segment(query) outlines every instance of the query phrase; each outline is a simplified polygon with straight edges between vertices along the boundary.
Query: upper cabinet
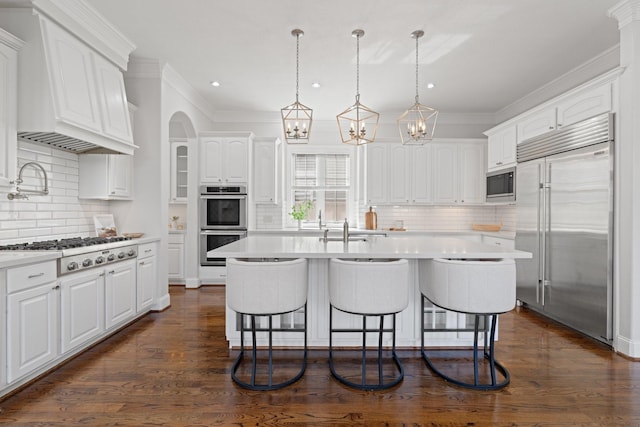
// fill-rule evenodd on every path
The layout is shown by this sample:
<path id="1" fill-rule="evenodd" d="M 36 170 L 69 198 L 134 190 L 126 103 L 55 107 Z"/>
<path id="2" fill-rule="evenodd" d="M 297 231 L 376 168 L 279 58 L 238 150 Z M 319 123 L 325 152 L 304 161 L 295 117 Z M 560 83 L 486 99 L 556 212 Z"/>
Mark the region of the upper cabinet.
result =
<path id="1" fill-rule="evenodd" d="M 516 153 L 517 133 L 515 125 L 511 125 L 493 132 L 487 132 L 488 137 L 487 152 L 487 159 L 488 157 L 487 168 L 488 171 L 497 170 L 513 166 L 516 164 Z"/>
<path id="2" fill-rule="evenodd" d="M 483 141 L 467 141 L 454 140 L 448 141 L 434 142 L 423 145 L 408 145 L 377 143 L 366 146 L 367 164 L 366 177 L 367 181 L 366 204 L 371 205 L 393 204 L 398 205 L 480 203 L 484 202 L 485 158 Z"/>
<path id="3" fill-rule="evenodd" d="M 223 185 L 236 184 L 247 184 L 249 181 L 249 148 L 254 134 L 247 132 L 230 133 L 212 132 L 201 132 L 200 137 L 200 182 L 206 184 L 219 184 Z"/>
<path id="4" fill-rule="evenodd" d="M 78 156 L 79 166 L 79 198 L 110 200 L 128 200 L 132 199 L 133 193 L 132 173 L 133 169 L 133 156 L 122 155 L 84 154 Z"/>
<path id="5" fill-rule="evenodd" d="M 11 185 L 10 182 L 16 178 L 17 155 L 17 138 L 16 130 L 17 118 L 16 114 L 17 106 L 17 50 L 24 44 L 20 40 L 0 28 L 0 187 L 7 187 Z"/>
<path id="6" fill-rule="evenodd" d="M 174 140 L 171 143 L 171 174 L 170 178 L 171 182 L 170 199 L 170 203 L 187 203 L 188 187 L 188 162 L 189 148 L 187 140 L 182 141 Z"/>
<path id="7" fill-rule="evenodd" d="M 518 143 L 554 130 L 562 128 L 605 112 L 611 111 L 612 105 L 612 84 L 609 82 L 595 87 L 590 87 L 569 96 L 563 97 L 546 107 L 527 114 L 517 121 L 517 139 Z"/>
<path id="8" fill-rule="evenodd" d="M 438 204 L 479 204 L 485 202 L 485 161 L 484 144 L 480 142 L 433 142 L 432 147 L 433 153 L 432 166 L 434 177 L 434 188 L 433 203 Z"/>
<path id="9" fill-rule="evenodd" d="M 279 201 L 278 173 L 280 164 L 281 143 L 279 138 L 271 137 L 273 138 L 255 138 L 253 144 L 253 152 L 254 165 L 253 170 L 254 174 L 253 179 L 253 198 L 256 204 L 277 204 Z"/>

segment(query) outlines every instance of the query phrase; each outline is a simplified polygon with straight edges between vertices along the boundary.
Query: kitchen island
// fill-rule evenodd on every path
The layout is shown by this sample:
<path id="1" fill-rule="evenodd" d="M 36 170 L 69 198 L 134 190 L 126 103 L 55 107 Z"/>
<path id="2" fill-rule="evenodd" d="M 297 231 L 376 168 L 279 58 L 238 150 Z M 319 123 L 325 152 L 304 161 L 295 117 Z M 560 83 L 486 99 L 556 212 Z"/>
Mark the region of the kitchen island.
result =
<path id="1" fill-rule="evenodd" d="M 318 237 L 257 235 L 248 237 L 210 251 L 208 256 L 231 258 L 307 258 L 309 262 L 309 287 L 307 308 L 309 347 L 327 347 L 329 336 L 328 316 L 329 312 L 328 277 L 328 260 L 332 258 L 355 259 L 371 259 L 404 258 L 410 261 L 410 279 L 412 283 L 412 299 L 408 308 L 397 315 L 397 346 L 416 348 L 420 346 L 421 320 L 421 297 L 419 285 L 418 263 L 422 260 L 437 258 L 472 259 L 532 258 L 530 253 L 452 237 L 397 236 L 391 237 L 365 235 L 351 236 L 356 240 L 347 242 L 339 241 L 324 241 Z M 469 346 L 472 342 L 472 332 L 442 331 L 448 329 L 467 329 L 472 327 L 472 316 L 447 311 L 428 304 L 423 315 L 436 332 L 428 333 L 428 344 L 435 346 Z M 239 346 L 238 315 L 227 308 L 226 319 L 226 333 L 230 347 Z M 301 311 L 274 317 L 274 323 L 283 328 L 298 326 L 304 317 Z M 334 313 L 334 322 L 346 328 L 353 328 L 358 319 L 343 313 Z M 299 341 L 284 334 L 274 334 L 274 345 L 289 346 L 300 345 Z M 342 334 L 341 340 L 335 340 L 338 346 L 358 345 L 359 335 Z"/>

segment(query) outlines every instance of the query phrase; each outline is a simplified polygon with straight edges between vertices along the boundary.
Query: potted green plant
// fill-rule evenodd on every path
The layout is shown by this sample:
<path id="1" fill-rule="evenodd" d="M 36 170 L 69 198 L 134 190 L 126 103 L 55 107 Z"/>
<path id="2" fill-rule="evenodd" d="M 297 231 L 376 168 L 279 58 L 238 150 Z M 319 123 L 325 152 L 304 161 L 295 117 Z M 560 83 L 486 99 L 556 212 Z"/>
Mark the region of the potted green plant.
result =
<path id="1" fill-rule="evenodd" d="M 297 220 L 299 230 L 301 227 L 301 221 L 307 218 L 307 216 L 311 209 L 313 205 L 312 201 L 308 200 L 307 201 L 295 203 L 292 207 L 290 214 L 293 219 Z"/>

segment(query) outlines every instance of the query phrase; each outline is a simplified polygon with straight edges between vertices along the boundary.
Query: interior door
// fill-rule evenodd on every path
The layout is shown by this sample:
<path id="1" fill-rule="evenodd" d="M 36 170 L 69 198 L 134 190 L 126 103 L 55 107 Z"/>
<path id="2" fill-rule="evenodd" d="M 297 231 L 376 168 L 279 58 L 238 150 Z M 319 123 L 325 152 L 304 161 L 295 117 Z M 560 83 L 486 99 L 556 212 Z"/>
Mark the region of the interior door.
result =
<path id="1" fill-rule="evenodd" d="M 611 333 L 609 312 L 611 307 L 609 240 L 610 192 L 611 173 L 609 145 L 605 143 L 549 157 L 546 172 L 548 199 L 546 246 L 546 282 L 544 308 L 545 312 L 592 336 L 610 339 Z"/>

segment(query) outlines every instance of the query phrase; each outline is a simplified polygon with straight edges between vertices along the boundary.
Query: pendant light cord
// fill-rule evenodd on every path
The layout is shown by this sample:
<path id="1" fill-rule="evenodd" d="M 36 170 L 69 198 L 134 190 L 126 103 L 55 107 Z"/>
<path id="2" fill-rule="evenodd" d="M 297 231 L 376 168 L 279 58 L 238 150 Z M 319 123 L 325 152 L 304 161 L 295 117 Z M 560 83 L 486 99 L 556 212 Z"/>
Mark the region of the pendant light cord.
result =
<path id="1" fill-rule="evenodd" d="M 419 66 L 418 47 L 418 43 L 419 37 L 415 36 L 416 42 L 416 93 L 415 100 L 417 105 L 419 102 L 419 89 L 418 80 Z"/>
<path id="2" fill-rule="evenodd" d="M 296 34 L 296 103 L 298 103 L 299 97 L 299 43 L 300 33 Z"/>

